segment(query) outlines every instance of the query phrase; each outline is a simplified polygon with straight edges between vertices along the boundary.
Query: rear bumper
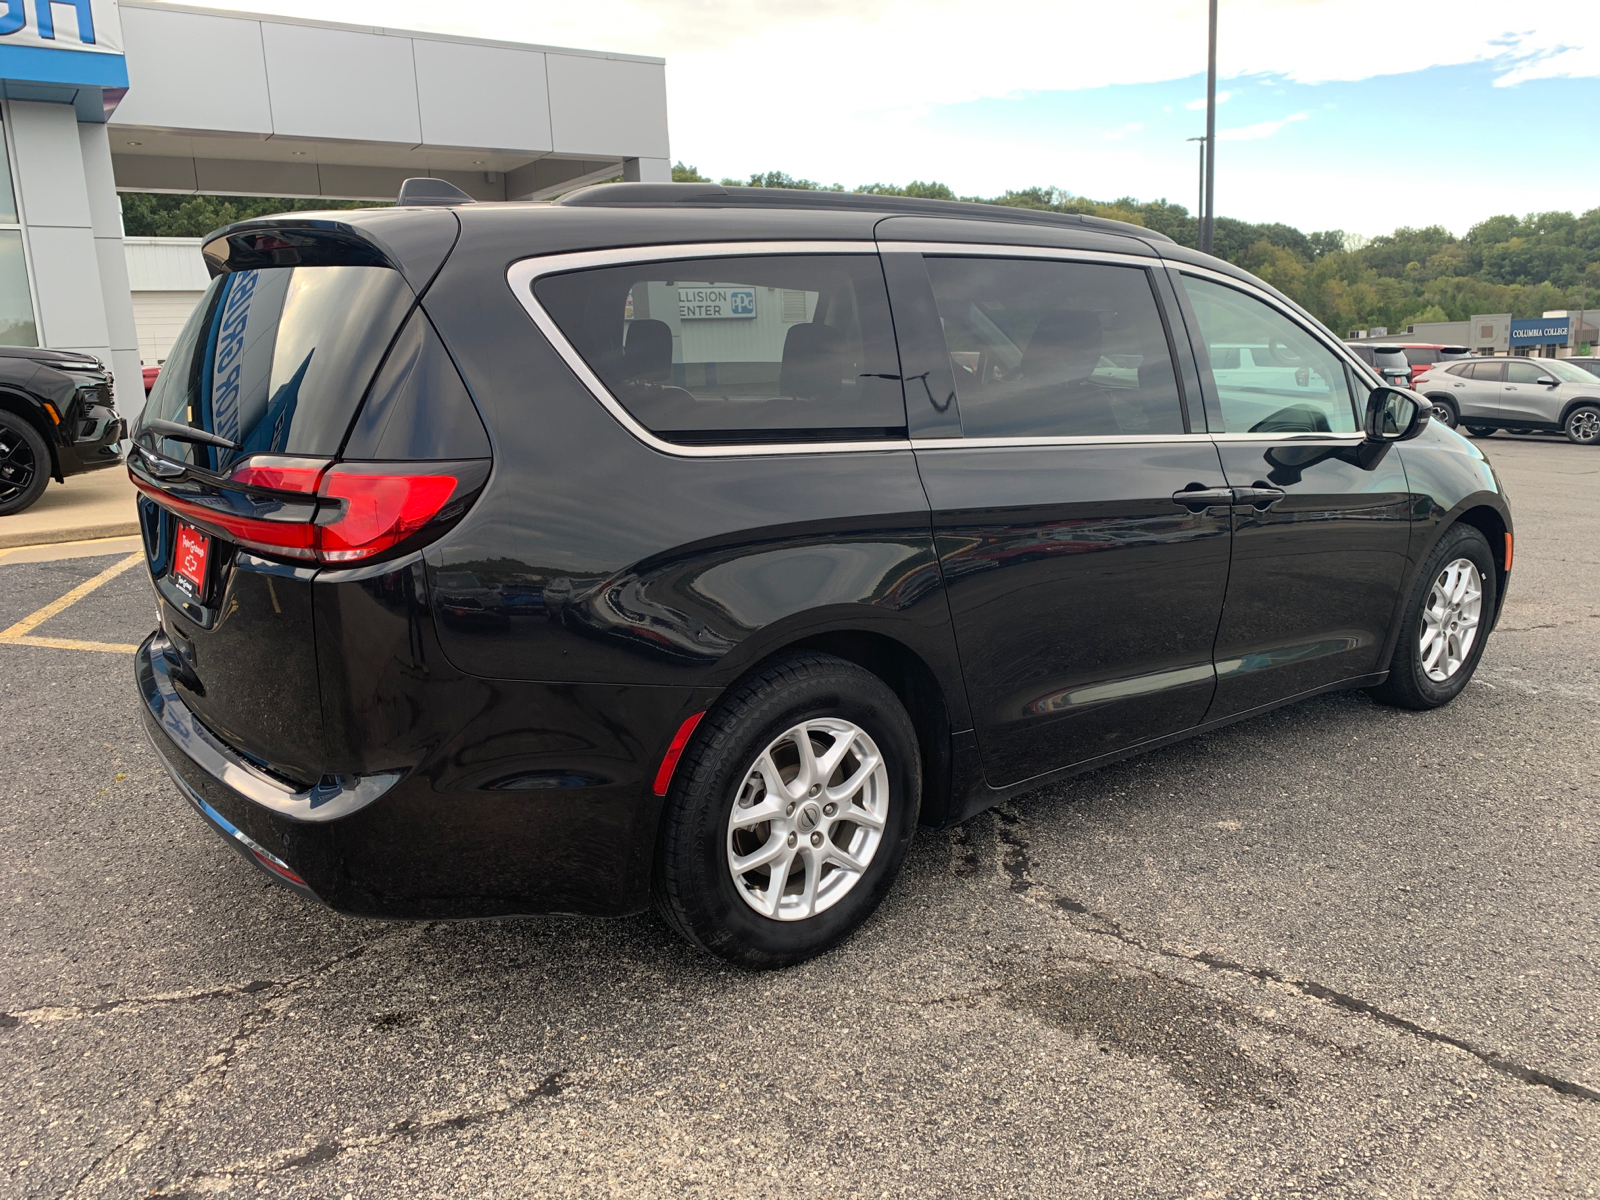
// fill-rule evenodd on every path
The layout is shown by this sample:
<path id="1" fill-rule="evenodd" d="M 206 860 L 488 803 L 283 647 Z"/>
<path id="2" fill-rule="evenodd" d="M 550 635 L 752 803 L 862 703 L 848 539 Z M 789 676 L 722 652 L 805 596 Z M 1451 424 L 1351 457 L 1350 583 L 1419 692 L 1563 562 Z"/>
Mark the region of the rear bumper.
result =
<path id="1" fill-rule="evenodd" d="M 219 834 L 269 877 L 299 894 L 353 915 L 421 919 L 547 914 L 620 915 L 647 907 L 655 834 L 661 803 L 647 784 L 682 716 L 709 701 L 704 689 L 522 684 L 496 686 L 498 696 L 449 742 L 412 770 L 323 777 L 314 787 L 299 788 L 266 772 L 211 733 L 185 705 L 171 678 L 182 667 L 171 644 L 159 630 L 134 655 L 142 718 L 153 748 L 184 796 Z M 559 746 L 559 766 L 540 746 Z"/>

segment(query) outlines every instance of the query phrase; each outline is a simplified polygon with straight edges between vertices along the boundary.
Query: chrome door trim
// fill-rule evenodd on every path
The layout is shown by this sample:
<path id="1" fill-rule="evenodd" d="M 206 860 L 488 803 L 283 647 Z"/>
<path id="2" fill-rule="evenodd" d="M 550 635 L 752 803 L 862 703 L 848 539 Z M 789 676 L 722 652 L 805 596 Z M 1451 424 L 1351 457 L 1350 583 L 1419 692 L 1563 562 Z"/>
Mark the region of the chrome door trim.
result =
<path id="1" fill-rule="evenodd" d="M 1361 432 L 1304 431 L 1300 432 L 1265 432 L 1212 433 L 1207 435 L 1215 442 L 1227 444 L 1236 443 L 1281 443 L 1286 442 L 1311 443 L 1357 444 L 1365 441 L 1365 434 Z"/>
<path id="2" fill-rule="evenodd" d="M 688 459 L 909 450 L 912 443 L 907 439 L 700 446 L 686 446 L 662 439 L 640 424 L 610 392 L 566 338 L 534 295 L 533 283 L 544 275 L 595 267 L 698 258 L 784 254 L 877 254 L 877 245 L 869 241 L 792 241 L 703 243 L 639 246 L 531 257 L 514 262 L 507 270 L 506 278 L 513 295 L 580 382 L 622 427 L 644 445 L 661 453 Z"/>
<path id="3" fill-rule="evenodd" d="M 1166 265 L 1165 261 L 1153 254 L 1139 255 L 1112 251 L 1058 247 L 1025 246 L 991 243 L 964 243 L 879 241 L 876 245 L 881 253 L 907 252 L 930 256 L 946 255 L 976 257 L 1034 258 L 1089 262 L 1141 267 L 1147 270 L 1160 268 Z"/>
<path id="4" fill-rule="evenodd" d="M 914 450 L 1022 448 L 1111 445 L 1191 444 L 1205 440 L 1208 435 L 1201 430 L 1192 433 L 1147 435 L 1141 434 L 1115 435 L 984 437 L 926 438 L 913 439 L 911 445 Z"/>

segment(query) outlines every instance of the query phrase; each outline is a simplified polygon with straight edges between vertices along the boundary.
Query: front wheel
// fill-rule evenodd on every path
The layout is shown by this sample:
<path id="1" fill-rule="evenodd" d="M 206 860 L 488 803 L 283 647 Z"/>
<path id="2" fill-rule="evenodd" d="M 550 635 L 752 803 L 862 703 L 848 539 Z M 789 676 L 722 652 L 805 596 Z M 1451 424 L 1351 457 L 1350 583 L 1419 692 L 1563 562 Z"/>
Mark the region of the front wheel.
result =
<path id="1" fill-rule="evenodd" d="M 1468 684 L 1482 655 L 1489 626 L 1496 611 L 1497 581 L 1494 561 L 1486 537 L 1474 527 L 1459 524 L 1446 532 L 1427 560 L 1401 619 L 1401 629 L 1386 682 L 1368 691 L 1382 703 L 1419 710 L 1437 708 L 1452 701 Z"/>
<path id="2" fill-rule="evenodd" d="M 1467 425 L 1466 432 L 1472 437 L 1478 439 L 1486 438 L 1491 436 L 1497 431 L 1497 427 Z"/>
<path id="3" fill-rule="evenodd" d="M 1432 419 L 1452 429 L 1457 429 L 1459 422 L 1459 415 L 1454 402 L 1447 398 L 1441 397 L 1430 397 L 1428 401 Z"/>
<path id="4" fill-rule="evenodd" d="M 1568 414 L 1563 426 L 1566 436 L 1571 443 L 1582 445 L 1591 445 L 1600 444 L 1600 408 L 1589 405 L 1582 405 Z"/>
<path id="5" fill-rule="evenodd" d="M 10 412 L 0 411 L 0 515 L 8 515 L 23 511 L 37 501 L 48 483 L 50 467 L 49 451 L 43 439 L 25 419 Z"/>
<path id="6" fill-rule="evenodd" d="M 757 968 L 788 966 L 819 954 L 852 933 L 876 909 L 898 874 L 915 828 L 920 800 L 920 756 L 915 729 L 899 700 L 881 679 L 853 663 L 825 654 L 804 653 L 772 663 L 737 686 L 701 724 L 677 769 L 664 816 L 654 879 L 656 905 L 671 925 L 702 948 L 739 965 Z"/>

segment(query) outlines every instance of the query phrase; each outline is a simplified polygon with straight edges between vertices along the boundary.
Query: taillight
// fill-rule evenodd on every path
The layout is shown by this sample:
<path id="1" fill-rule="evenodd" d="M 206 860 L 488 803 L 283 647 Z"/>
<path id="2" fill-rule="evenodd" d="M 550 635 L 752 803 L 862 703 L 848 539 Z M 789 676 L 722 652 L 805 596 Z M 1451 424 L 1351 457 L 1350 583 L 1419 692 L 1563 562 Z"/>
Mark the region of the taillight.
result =
<path id="1" fill-rule="evenodd" d="M 191 497 L 152 483 L 130 468 L 134 483 L 153 500 L 186 519 L 220 530 L 243 547 L 272 556 L 315 562 L 344 564 L 364 560 L 389 551 L 433 522 L 453 500 L 479 487 L 487 475 L 488 461 L 457 463 L 331 463 L 321 460 L 258 455 L 232 470 L 223 489 Z"/>

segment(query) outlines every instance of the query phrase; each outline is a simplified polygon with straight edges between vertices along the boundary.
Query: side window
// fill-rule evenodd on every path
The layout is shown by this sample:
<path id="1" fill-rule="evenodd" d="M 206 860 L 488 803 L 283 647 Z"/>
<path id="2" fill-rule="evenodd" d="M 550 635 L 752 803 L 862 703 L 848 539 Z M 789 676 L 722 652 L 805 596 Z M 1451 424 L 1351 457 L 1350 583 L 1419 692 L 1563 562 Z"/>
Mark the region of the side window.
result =
<path id="1" fill-rule="evenodd" d="M 1208 348 L 1226 432 L 1354 432 L 1359 428 L 1345 367 L 1338 357 L 1301 326 L 1268 305 L 1236 289 L 1185 275 L 1182 282 L 1197 316 L 1202 339 Z M 1232 351 L 1239 351 L 1238 367 L 1217 367 L 1218 360 L 1231 361 Z"/>
<path id="2" fill-rule="evenodd" d="M 783 441 L 863 440 L 904 437 L 906 423 L 897 355 L 881 268 L 875 255 L 792 255 L 681 260 L 599 268 L 543 277 L 534 283 L 534 295 L 604 385 L 639 423 L 663 439 L 684 444 L 732 444 Z"/>
<path id="3" fill-rule="evenodd" d="M 1512 362 L 1505 365 L 1507 369 L 1505 381 L 1510 384 L 1533 384 L 1548 373 L 1533 363 L 1521 362 Z"/>
<path id="4" fill-rule="evenodd" d="M 1469 365 L 1464 373 L 1471 379 L 1477 382 L 1499 382 L 1503 364 L 1494 362 L 1477 362 Z"/>
<path id="5" fill-rule="evenodd" d="M 951 361 L 965 436 L 1100 436 L 1182 434 L 1185 426 L 1166 334 L 1147 272 L 1141 268 L 1042 260 L 949 256 L 926 259 Z"/>

